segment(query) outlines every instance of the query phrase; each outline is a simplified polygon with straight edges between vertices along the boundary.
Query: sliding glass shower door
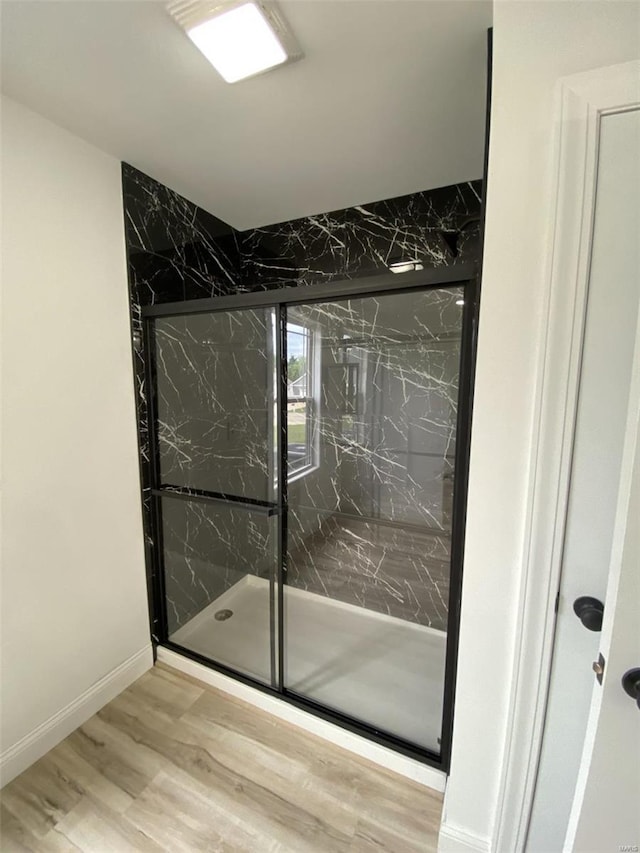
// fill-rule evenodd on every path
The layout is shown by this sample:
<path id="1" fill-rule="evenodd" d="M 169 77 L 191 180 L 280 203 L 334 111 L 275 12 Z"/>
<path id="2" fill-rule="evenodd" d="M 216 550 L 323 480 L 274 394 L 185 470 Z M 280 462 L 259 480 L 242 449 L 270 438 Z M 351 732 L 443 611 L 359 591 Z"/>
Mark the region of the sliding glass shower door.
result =
<path id="1" fill-rule="evenodd" d="M 154 327 L 156 448 L 159 481 L 155 493 L 163 559 L 163 575 L 168 640 L 267 684 L 276 684 L 276 604 L 275 587 L 279 561 L 277 454 L 277 430 L 276 313 L 273 307 L 159 318 Z"/>
<path id="2" fill-rule="evenodd" d="M 321 286 L 227 297 L 148 310 L 146 337 L 150 367 L 154 534 L 162 642 L 271 691 L 284 699 L 436 764 L 449 747 L 465 493 L 464 463 L 469 427 L 459 405 L 468 395 L 469 373 L 463 369 L 464 340 L 469 331 L 468 283 L 450 275 L 451 284 L 390 290 L 351 283 L 330 298 Z"/>
<path id="3" fill-rule="evenodd" d="M 463 293 L 461 287 L 339 300 L 288 308 L 289 322 L 310 335 L 316 356 L 306 367 L 307 383 L 315 397 L 311 466 L 289 483 L 287 577 L 285 616 L 285 688 L 364 723 L 437 753 L 441 737 L 450 571 L 452 506 L 460 361 Z"/>

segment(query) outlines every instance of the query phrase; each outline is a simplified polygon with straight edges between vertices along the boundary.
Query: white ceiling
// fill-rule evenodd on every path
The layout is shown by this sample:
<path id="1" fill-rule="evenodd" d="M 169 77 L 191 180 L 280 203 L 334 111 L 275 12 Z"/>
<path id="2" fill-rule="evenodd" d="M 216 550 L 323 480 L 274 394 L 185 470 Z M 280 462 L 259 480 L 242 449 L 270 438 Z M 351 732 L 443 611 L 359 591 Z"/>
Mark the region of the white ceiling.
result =
<path id="1" fill-rule="evenodd" d="M 4 93 L 170 186 L 239 230 L 478 178 L 482 175 L 485 99 L 486 31 L 491 23 L 491 0 L 286 0 L 279 4 L 305 54 L 301 61 L 232 86 L 223 81 L 166 13 L 163 2 L 120 0 L 3 0 L 0 6 L 2 17 L 2 86 Z"/>

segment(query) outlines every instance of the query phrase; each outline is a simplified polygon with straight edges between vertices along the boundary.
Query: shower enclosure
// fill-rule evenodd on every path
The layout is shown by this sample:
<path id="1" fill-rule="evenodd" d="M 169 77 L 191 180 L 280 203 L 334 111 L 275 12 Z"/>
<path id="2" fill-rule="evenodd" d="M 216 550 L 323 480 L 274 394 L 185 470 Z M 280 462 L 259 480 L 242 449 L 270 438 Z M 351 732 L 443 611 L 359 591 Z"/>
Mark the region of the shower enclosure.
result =
<path id="1" fill-rule="evenodd" d="M 470 396 L 476 305 L 474 271 L 463 266 L 313 286 L 265 291 L 144 308 L 151 424 L 154 575 L 154 606 L 162 644 L 394 748 L 442 768 L 449 759 L 465 508 Z"/>

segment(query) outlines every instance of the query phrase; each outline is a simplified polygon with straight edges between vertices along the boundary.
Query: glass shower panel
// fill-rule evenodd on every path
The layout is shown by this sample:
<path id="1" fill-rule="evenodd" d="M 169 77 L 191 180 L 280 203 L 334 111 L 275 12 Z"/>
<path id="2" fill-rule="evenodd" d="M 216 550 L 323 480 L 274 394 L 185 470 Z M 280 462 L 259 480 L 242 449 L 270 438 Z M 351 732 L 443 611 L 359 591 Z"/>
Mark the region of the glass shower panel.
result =
<path id="1" fill-rule="evenodd" d="M 173 496 L 162 497 L 162 527 L 164 558 L 164 582 L 167 612 L 168 639 L 182 647 L 268 684 L 276 684 L 275 666 L 276 654 L 274 584 L 277 563 L 278 517 L 269 510 L 261 507 L 250 508 L 240 504 L 181 499 Z"/>
<path id="2" fill-rule="evenodd" d="M 154 492 L 161 537 L 166 631 L 169 641 L 212 661 L 273 686 L 277 684 L 276 585 L 280 560 L 277 467 L 277 418 L 278 390 L 276 309 L 260 308 L 157 318 L 154 323 L 155 365 L 156 463 L 159 481 Z"/>
<path id="3" fill-rule="evenodd" d="M 450 566 L 454 466 L 462 322 L 463 287 L 453 287 L 340 300 L 288 308 L 288 322 L 309 330 L 316 354 L 310 384 L 315 390 L 315 465 L 306 474 L 290 480 L 288 493 L 287 586 L 285 590 L 285 688 L 434 753 L 440 753 Z"/>
<path id="4" fill-rule="evenodd" d="M 266 501 L 274 500 L 275 488 L 275 311 L 263 309 L 206 313 L 157 319 L 155 326 L 156 368 L 156 409 L 158 425 L 159 461 L 162 484 Z"/>

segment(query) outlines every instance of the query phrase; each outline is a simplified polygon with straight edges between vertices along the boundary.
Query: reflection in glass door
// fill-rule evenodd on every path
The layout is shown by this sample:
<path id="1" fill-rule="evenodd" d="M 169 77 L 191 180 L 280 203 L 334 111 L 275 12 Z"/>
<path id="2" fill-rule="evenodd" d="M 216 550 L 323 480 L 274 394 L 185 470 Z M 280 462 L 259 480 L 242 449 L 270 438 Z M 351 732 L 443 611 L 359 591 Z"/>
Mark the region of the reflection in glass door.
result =
<path id="1" fill-rule="evenodd" d="M 432 752 L 439 753 L 442 723 L 450 572 L 452 506 L 462 322 L 463 289 L 453 288 L 339 300 L 287 308 L 290 329 L 305 329 L 319 357 L 307 363 L 306 382 L 316 395 L 311 408 L 315 420 L 306 428 L 317 437 L 314 462 L 303 476 L 291 477 L 288 488 L 288 543 L 285 609 L 285 687 L 292 692 Z M 290 395 L 298 381 L 289 379 Z"/>
<path id="2" fill-rule="evenodd" d="M 156 453 L 160 479 L 155 490 L 163 552 L 163 575 L 168 639 L 191 651 L 267 684 L 276 685 L 276 605 L 275 584 L 279 560 L 276 455 L 276 326 L 274 308 L 163 317 L 155 320 L 155 410 L 157 430 Z"/>

